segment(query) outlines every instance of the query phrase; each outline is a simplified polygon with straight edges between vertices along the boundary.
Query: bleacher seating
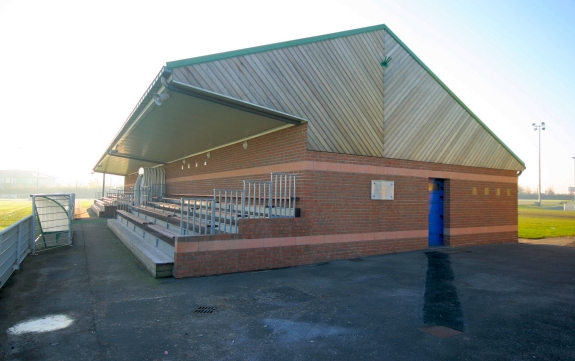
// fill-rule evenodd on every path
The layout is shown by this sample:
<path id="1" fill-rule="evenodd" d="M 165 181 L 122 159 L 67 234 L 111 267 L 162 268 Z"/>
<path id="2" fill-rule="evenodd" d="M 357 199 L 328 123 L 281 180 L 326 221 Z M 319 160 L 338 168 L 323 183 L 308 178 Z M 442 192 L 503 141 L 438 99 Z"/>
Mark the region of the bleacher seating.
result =
<path id="1" fill-rule="evenodd" d="M 92 204 L 91 208 L 96 214 L 100 218 L 111 218 L 115 217 L 115 215 L 117 208 L 115 204 L 113 199 L 109 198 L 103 198 L 99 199 L 95 199 L 93 204 Z"/>

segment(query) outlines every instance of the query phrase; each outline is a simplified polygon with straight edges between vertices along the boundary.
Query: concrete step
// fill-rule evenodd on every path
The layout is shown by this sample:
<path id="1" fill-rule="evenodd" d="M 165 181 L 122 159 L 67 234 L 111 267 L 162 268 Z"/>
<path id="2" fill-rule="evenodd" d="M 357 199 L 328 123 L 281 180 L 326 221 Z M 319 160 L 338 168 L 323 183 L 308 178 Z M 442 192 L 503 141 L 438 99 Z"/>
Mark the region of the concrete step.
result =
<path id="1" fill-rule="evenodd" d="M 115 213 L 117 209 L 117 206 L 105 205 L 103 202 L 96 200 L 95 201 L 90 208 L 96 213 L 99 218 L 113 218 L 115 217 Z"/>
<path id="2" fill-rule="evenodd" d="M 107 222 L 108 227 L 132 253 L 135 257 L 154 278 L 160 278 L 172 276 L 174 262 L 173 253 L 171 257 L 159 248 L 154 246 L 149 240 L 142 237 L 122 224 L 118 219 L 109 219 Z"/>

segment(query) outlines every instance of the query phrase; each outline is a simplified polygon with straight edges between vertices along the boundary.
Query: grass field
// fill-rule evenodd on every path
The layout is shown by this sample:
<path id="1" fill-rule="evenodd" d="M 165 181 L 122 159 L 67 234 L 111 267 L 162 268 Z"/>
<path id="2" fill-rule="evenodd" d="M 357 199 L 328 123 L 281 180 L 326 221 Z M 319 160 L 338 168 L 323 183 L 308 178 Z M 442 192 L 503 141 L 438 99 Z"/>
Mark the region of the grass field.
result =
<path id="1" fill-rule="evenodd" d="M 90 208 L 94 201 L 93 199 L 92 199 L 77 199 L 76 201 L 76 205 L 78 208 L 78 204 L 81 208 L 86 209 Z"/>
<path id="2" fill-rule="evenodd" d="M 541 202 L 543 207 L 550 206 L 556 206 L 561 205 L 564 203 L 569 202 L 565 200 L 542 200 Z M 518 202 L 519 205 L 534 205 L 534 203 L 538 200 L 532 199 L 519 199 Z"/>
<path id="3" fill-rule="evenodd" d="M 546 204 L 542 207 L 523 205 L 518 205 L 518 215 L 519 237 L 532 239 L 560 237 L 575 236 L 575 212 L 569 211 L 545 209 L 545 208 L 559 205 L 558 200 L 555 204 Z"/>
<path id="4" fill-rule="evenodd" d="M 4 229 L 24 218 L 32 214 L 32 202 L 28 200 L 0 200 L 0 230 Z"/>
<path id="5" fill-rule="evenodd" d="M 4 229 L 24 218 L 32 214 L 32 202 L 28 200 L 0 200 L 0 230 Z M 80 207 L 84 209 L 88 209 L 92 205 L 93 201 L 92 199 L 76 199 L 76 208 Z"/>

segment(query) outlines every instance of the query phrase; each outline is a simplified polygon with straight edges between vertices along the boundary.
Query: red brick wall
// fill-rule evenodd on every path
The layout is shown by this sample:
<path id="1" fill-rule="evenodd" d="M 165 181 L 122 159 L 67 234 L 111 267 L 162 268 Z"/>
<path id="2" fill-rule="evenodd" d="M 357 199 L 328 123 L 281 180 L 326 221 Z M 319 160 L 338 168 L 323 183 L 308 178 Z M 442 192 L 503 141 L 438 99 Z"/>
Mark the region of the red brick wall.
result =
<path id="1" fill-rule="evenodd" d="M 426 231 L 428 227 L 428 178 L 421 175 L 421 171 L 438 172 L 450 172 L 475 176 L 479 181 L 468 180 L 468 176 L 445 179 L 445 228 L 454 232 L 445 237 L 445 245 L 461 246 L 509 242 L 517 242 L 517 232 L 494 230 L 488 227 L 517 227 L 517 182 L 506 182 L 501 178 L 516 179 L 516 171 L 467 167 L 310 151 L 306 150 L 306 125 L 276 132 L 248 141 L 248 148 L 244 150 L 241 143 L 212 151 L 209 158 L 204 154 L 166 165 L 167 193 L 174 195 L 211 195 L 214 188 L 242 189 L 242 180 L 251 179 L 269 180 L 269 172 L 266 167 L 281 164 L 314 164 L 314 168 L 297 171 L 297 207 L 301 209 L 301 219 L 240 220 L 241 239 L 249 240 L 327 235 L 340 235 L 359 238 L 350 243 L 343 237 L 341 242 L 270 247 L 176 253 L 175 277 L 195 276 L 300 265 L 324 261 L 427 248 L 427 239 L 401 235 L 396 239 L 361 238 L 361 234 L 374 234 L 378 232 Z M 393 201 L 374 201 L 370 199 L 371 179 L 395 181 L 395 194 Z M 386 167 L 411 170 L 400 175 L 374 173 L 370 167 Z M 339 171 L 315 168 L 315 164 L 341 164 Z M 239 173 L 250 168 L 259 168 L 248 176 Z M 126 178 L 127 184 L 135 182 L 135 178 Z M 467 234 L 472 227 L 477 233 Z M 485 188 L 489 188 L 489 194 L 485 195 Z"/>
<path id="2" fill-rule="evenodd" d="M 297 195 L 302 218 L 307 222 L 309 235 L 391 231 L 419 230 L 427 228 L 428 179 L 416 176 L 383 175 L 352 172 L 335 172 L 324 170 L 306 170 L 298 172 Z M 243 180 L 250 179 L 269 180 L 269 172 L 264 171 L 266 166 L 305 161 L 313 161 L 352 165 L 356 167 L 371 166 L 450 172 L 491 176 L 517 177 L 514 171 L 459 166 L 320 152 L 306 150 L 306 125 L 290 128 L 257 138 L 248 141 L 248 148 L 244 150 L 241 143 L 212 151 L 209 158 L 203 154 L 165 166 L 167 181 L 167 193 L 174 195 L 211 195 L 214 188 L 241 189 Z M 517 183 L 474 181 L 447 179 L 445 199 L 445 228 L 493 226 L 517 224 Z M 370 199 L 370 182 L 374 179 L 395 181 L 395 199 L 391 201 L 374 201 Z M 209 178 L 212 173 L 236 171 L 260 166 L 262 173 L 245 176 L 231 174 L 226 177 Z M 188 177 L 206 177 L 206 179 L 185 180 Z M 474 186 L 478 195 L 471 194 Z M 489 188 L 489 195 L 484 194 L 485 188 Z M 500 195 L 495 194 L 500 188 Z"/>
<path id="3" fill-rule="evenodd" d="M 176 253 L 175 258 L 173 275 L 177 278 L 212 275 L 239 272 L 297 266 L 342 259 L 350 259 L 374 255 L 423 249 L 427 248 L 427 239 L 404 239 L 400 241 L 386 240 L 379 240 L 359 242 L 333 243 L 329 244 L 247 249 L 237 250 L 209 251 L 186 253 Z"/>
<path id="4" fill-rule="evenodd" d="M 500 233 L 483 233 L 466 235 L 452 236 L 446 236 L 445 244 L 452 247 L 456 247 L 471 246 L 492 244 L 507 243 L 517 243 L 518 239 L 517 232 L 504 232 Z"/>
<path id="5" fill-rule="evenodd" d="M 180 181 L 183 177 L 203 175 L 217 172 L 239 170 L 247 168 L 259 167 L 294 162 L 303 160 L 305 156 L 306 133 L 307 125 L 297 126 L 249 140 L 247 149 L 243 149 L 242 142 L 227 147 L 214 150 L 210 152 L 210 158 L 203 154 L 188 158 L 184 162 L 182 161 L 166 165 L 167 193 L 174 195 L 197 195 L 212 194 L 213 188 L 239 189 L 243 187 L 243 180 L 249 179 L 260 180 L 270 180 L 269 172 L 265 172 L 258 176 L 242 177 L 235 177 L 194 181 Z"/>
<path id="6" fill-rule="evenodd" d="M 304 173 L 302 179 L 298 179 L 298 194 L 301 199 L 297 206 L 302 208 L 302 216 L 310 221 L 310 235 L 341 233 L 355 233 L 427 229 L 427 179 L 414 177 L 386 176 L 367 174 L 341 173 L 321 171 L 309 171 Z M 371 200 L 371 182 L 374 179 L 394 180 L 395 184 L 395 190 L 394 201 Z"/>
<path id="7" fill-rule="evenodd" d="M 265 220 L 257 219 L 250 219 L 240 220 L 239 225 L 239 232 L 243 239 L 274 238 L 277 237 L 299 237 L 309 235 L 310 223 L 308 218 L 281 218 L 279 219 L 269 219 Z"/>
<path id="8" fill-rule="evenodd" d="M 340 154 L 312 151 L 306 151 L 306 160 L 311 160 L 347 164 L 379 166 L 402 168 L 434 171 L 457 172 L 463 173 L 515 177 L 517 176 L 516 171 L 485 168 L 480 168 L 442 164 L 383 158 Z"/>
<path id="9" fill-rule="evenodd" d="M 517 184 L 509 183 L 464 181 L 460 180 L 446 180 L 445 185 L 445 227 L 449 228 L 495 226 L 517 224 Z M 476 195 L 472 194 L 474 186 L 476 189 Z M 484 194 L 487 187 L 489 195 Z M 497 189 L 500 189 L 500 195 L 497 195 Z"/>

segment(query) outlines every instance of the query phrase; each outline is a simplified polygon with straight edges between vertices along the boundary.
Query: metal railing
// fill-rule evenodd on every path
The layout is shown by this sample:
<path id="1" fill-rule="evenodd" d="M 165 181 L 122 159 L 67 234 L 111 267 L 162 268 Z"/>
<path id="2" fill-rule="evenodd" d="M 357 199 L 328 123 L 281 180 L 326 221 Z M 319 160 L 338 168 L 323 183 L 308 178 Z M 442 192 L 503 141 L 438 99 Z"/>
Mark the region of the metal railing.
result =
<path id="1" fill-rule="evenodd" d="M 268 181 L 245 180 L 243 183 L 245 198 L 245 212 L 241 213 L 247 218 L 262 218 L 271 217 L 271 212 L 272 200 L 271 196 L 272 182 Z"/>
<path id="2" fill-rule="evenodd" d="M 243 190 L 214 189 L 213 204 L 213 215 L 214 225 L 212 230 L 212 234 L 216 233 L 215 228 L 218 228 L 217 233 L 237 233 L 238 229 L 238 218 L 245 217 L 245 194 Z"/>
<path id="3" fill-rule="evenodd" d="M 214 234 L 214 226 L 212 228 L 214 213 L 213 199 L 195 197 L 193 198 L 181 198 L 180 202 L 180 234 L 185 235 L 195 235 Z"/>
<path id="4" fill-rule="evenodd" d="M 115 200 L 115 204 L 114 204 L 117 208 L 117 210 L 120 210 L 129 211 L 131 206 L 133 205 L 134 199 L 134 192 L 130 190 L 118 190 L 110 197 Z"/>
<path id="5" fill-rule="evenodd" d="M 291 218 L 295 217 L 296 207 L 296 175 L 283 173 L 271 173 L 271 181 L 260 181 L 248 180 L 244 181 L 244 190 L 246 198 L 246 206 L 247 218 Z"/>
<path id="6" fill-rule="evenodd" d="M 34 216 L 30 215 L 5 229 L 0 232 L 0 289 L 16 269 L 17 270 L 24 259 L 29 253 L 33 252 L 35 240 L 35 233 Z"/>
<path id="7" fill-rule="evenodd" d="M 148 205 L 164 211 L 173 211 L 175 216 L 179 207 L 180 229 L 180 235 L 199 235 L 238 232 L 238 219 L 243 218 L 292 218 L 296 216 L 296 175 L 284 173 L 271 173 L 270 181 L 254 180 L 243 181 L 243 190 L 225 189 L 213 189 L 213 197 L 184 197 L 179 199 L 179 204 L 175 199 L 163 198 L 164 186 L 159 184 L 155 189 L 144 187 L 140 190 L 123 191 L 119 190 L 108 194 L 108 199 L 114 199 L 119 210 L 132 211 L 132 206 L 143 205 Z"/>
<path id="8" fill-rule="evenodd" d="M 271 181 L 272 185 L 271 190 L 271 212 L 270 210 L 271 217 L 280 218 L 291 218 L 295 217 L 296 207 L 296 174 L 276 173 L 271 173 Z"/>
<path id="9" fill-rule="evenodd" d="M 123 210 L 130 211 L 131 206 L 138 205 L 146 206 L 150 202 L 156 199 L 160 199 L 164 197 L 165 185 L 158 184 L 148 187 L 146 186 L 136 190 L 132 188 L 125 190 L 120 189 L 107 191 L 104 198 L 101 196 L 102 192 L 97 192 L 96 196 L 101 195 L 95 199 L 100 199 L 106 205 L 113 206 L 117 206 L 119 210 Z"/>

